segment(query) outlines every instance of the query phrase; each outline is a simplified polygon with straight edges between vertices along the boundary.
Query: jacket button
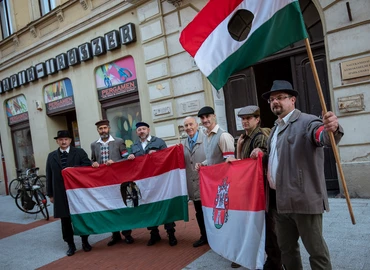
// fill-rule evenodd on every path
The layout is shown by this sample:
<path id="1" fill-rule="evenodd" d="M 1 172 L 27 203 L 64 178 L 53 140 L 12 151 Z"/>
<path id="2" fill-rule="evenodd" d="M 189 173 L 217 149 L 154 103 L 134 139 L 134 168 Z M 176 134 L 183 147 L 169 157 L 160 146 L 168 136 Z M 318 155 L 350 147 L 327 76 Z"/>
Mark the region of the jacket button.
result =
<path id="1" fill-rule="evenodd" d="M 192 164 L 193 164 L 192 160 L 191 163 Z"/>

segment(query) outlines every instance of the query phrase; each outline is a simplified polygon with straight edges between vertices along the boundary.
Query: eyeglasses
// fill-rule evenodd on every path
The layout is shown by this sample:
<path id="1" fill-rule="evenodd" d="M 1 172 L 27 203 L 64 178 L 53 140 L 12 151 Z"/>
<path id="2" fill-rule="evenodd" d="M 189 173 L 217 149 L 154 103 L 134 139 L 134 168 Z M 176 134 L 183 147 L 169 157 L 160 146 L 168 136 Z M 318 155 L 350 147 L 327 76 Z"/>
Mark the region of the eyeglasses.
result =
<path id="1" fill-rule="evenodd" d="M 268 99 L 268 103 L 271 103 L 275 101 L 273 100 L 277 100 L 279 102 L 287 98 L 291 98 L 293 96 L 289 95 L 287 96 L 282 96 L 274 97 L 276 98 L 271 97 Z"/>

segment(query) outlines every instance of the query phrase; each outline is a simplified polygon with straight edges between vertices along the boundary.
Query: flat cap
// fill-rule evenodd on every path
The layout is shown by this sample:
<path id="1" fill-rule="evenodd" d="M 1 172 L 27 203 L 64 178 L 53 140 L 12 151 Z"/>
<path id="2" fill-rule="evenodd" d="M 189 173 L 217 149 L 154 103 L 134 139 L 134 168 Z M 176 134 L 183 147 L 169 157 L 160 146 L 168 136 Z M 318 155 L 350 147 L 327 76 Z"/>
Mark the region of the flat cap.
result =
<path id="1" fill-rule="evenodd" d="M 262 94 L 262 97 L 266 100 L 268 100 L 271 94 L 275 92 L 284 92 L 290 95 L 297 97 L 298 95 L 298 91 L 294 90 L 290 82 L 283 80 L 274 80 L 273 83 L 271 90 Z"/>
<path id="2" fill-rule="evenodd" d="M 240 109 L 238 113 L 238 117 L 240 117 L 248 115 L 256 116 L 260 116 L 260 109 L 259 107 L 254 105 L 249 105 L 251 106 L 247 106 Z"/>
<path id="3" fill-rule="evenodd" d="M 136 123 L 136 128 L 143 127 L 141 126 L 146 126 L 148 129 L 150 127 L 147 123 L 143 122 L 140 122 Z"/>
<path id="4" fill-rule="evenodd" d="M 63 138 L 71 138 L 72 140 L 72 137 L 69 132 L 68 130 L 60 130 L 57 132 L 57 136 L 55 137 L 54 138 L 54 139 Z"/>
<path id="5" fill-rule="evenodd" d="M 201 108 L 198 113 L 198 117 L 202 116 L 203 115 L 214 114 L 214 110 L 213 108 L 209 106 L 204 106 L 206 107 Z"/>
<path id="6" fill-rule="evenodd" d="M 103 125 L 105 125 L 109 126 L 109 120 L 105 119 L 101 120 L 100 120 L 94 124 L 98 127 L 99 127 Z"/>

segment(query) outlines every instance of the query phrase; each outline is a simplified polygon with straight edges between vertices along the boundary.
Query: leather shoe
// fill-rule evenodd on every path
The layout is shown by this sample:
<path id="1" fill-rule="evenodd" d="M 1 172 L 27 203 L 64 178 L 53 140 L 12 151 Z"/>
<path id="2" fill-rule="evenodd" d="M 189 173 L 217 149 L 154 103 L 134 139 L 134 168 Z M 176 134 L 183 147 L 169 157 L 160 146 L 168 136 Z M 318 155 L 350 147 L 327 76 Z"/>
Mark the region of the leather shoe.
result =
<path id="1" fill-rule="evenodd" d="M 111 240 L 107 243 L 107 246 L 112 246 L 121 241 L 123 239 L 119 238 L 113 238 L 112 236 Z"/>
<path id="2" fill-rule="evenodd" d="M 88 252 L 92 250 L 92 246 L 86 241 L 87 242 L 83 242 L 82 245 L 82 249 L 86 252 Z"/>
<path id="3" fill-rule="evenodd" d="M 75 254 L 76 250 L 76 248 L 75 244 L 70 244 L 69 246 L 69 250 L 68 248 L 66 255 L 67 253 L 67 256 L 71 256 Z"/>
<path id="4" fill-rule="evenodd" d="M 125 241 L 127 244 L 131 244 L 134 243 L 134 240 L 132 236 L 131 235 L 127 235 L 126 237 L 125 235 Z"/>
<path id="5" fill-rule="evenodd" d="M 199 240 L 193 243 L 193 247 L 196 247 L 194 248 L 198 247 L 208 244 L 208 241 L 205 239 L 200 238 Z"/>
<path id="6" fill-rule="evenodd" d="M 161 239 L 160 235 L 158 234 L 152 234 L 150 239 L 147 244 L 147 246 L 151 246 L 155 244 L 155 243 L 160 241 Z"/>
<path id="7" fill-rule="evenodd" d="M 231 263 L 231 268 L 240 268 L 241 266 L 241 265 L 234 262 Z"/>
<path id="8" fill-rule="evenodd" d="M 169 244 L 170 246 L 174 246 L 177 245 L 177 240 L 174 234 L 175 233 L 170 233 L 168 234 L 169 238 Z"/>

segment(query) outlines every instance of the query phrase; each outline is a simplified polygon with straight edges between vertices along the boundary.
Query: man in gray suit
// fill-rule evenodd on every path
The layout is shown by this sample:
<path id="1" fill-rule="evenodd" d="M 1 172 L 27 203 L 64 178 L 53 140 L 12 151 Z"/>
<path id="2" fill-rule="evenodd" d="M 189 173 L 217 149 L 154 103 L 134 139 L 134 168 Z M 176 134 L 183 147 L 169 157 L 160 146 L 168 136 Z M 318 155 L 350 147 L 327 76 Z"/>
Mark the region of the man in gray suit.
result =
<path id="1" fill-rule="evenodd" d="M 98 168 L 100 164 L 104 164 L 108 166 L 117 161 L 123 160 L 127 158 L 128 154 L 125 143 L 124 143 L 123 139 L 114 137 L 109 134 L 110 130 L 109 122 L 106 118 L 95 123 L 98 132 L 100 136 L 98 140 L 91 143 L 91 153 L 92 167 Z M 106 245 L 110 246 L 114 245 L 122 240 L 121 236 L 119 231 L 112 233 L 112 238 Z M 125 241 L 127 244 L 131 244 L 135 241 L 131 235 L 132 230 L 124 230 L 121 234 L 125 236 Z"/>

